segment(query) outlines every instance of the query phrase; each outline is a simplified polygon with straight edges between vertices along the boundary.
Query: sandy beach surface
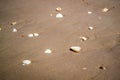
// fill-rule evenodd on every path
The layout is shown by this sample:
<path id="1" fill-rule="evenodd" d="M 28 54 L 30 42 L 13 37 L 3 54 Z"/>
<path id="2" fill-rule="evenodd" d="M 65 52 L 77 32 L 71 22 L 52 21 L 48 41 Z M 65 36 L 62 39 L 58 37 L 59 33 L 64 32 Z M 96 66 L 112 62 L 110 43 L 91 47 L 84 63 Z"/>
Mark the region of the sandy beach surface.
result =
<path id="1" fill-rule="evenodd" d="M 0 0 L 0 80 L 120 80 L 120 0 Z M 69 50 L 71 46 L 78 46 L 82 49 L 77 53 Z M 24 65 L 22 60 L 30 60 L 31 63 Z M 64 16 L 61 18 L 56 18 L 56 14 L 60 13 Z M 81 36 L 87 37 L 87 40 L 81 41 Z M 45 49 L 50 49 L 51 52 L 45 54 Z M 63 10 L 59 11 L 56 11 L 57 6 Z M 103 12 L 104 7 L 105 8 L 109 9 Z M 91 30 L 88 28 L 90 27 L 94 28 Z M 36 37 L 35 35 L 36 32 Z"/>

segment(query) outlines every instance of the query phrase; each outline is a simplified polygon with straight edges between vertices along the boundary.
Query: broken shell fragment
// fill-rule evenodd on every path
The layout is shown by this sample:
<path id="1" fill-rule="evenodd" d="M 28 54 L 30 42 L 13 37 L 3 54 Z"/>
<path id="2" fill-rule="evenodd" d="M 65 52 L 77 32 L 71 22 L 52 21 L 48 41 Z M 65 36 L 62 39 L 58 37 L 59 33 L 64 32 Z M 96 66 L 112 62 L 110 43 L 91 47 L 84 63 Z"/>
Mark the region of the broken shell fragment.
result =
<path id="1" fill-rule="evenodd" d="M 22 64 L 23 62 L 22 66 L 23 64 L 23 66 L 31 64 L 31 61 L 29 60 L 23 60 Z"/>
<path id="2" fill-rule="evenodd" d="M 82 49 L 81 48 L 80 46 L 74 46 L 70 47 L 70 50 L 74 52 L 78 52 Z"/>
<path id="3" fill-rule="evenodd" d="M 17 32 L 17 29 L 15 28 L 13 28 L 12 32 Z"/>
<path id="4" fill-rule="evenodd" d="M 103 10 L 102 8 L 102 12 L 108 12 L 109 9 L 108 8 L 104 8 Z"/>
<path id="5" fill-rule="evenodd" d="M 84 41 L 88 40 L 88 37 L 86 37 L 82 36 L 81 38 L 80 36 L 81 41 Z"/>
<path id="6" fill-rule="evenodd" d="M 61 7 L 57 7 L 56 10 L 56 11 L 60 11 L 59 12 L 63 9 Z"/>
<path id="7" fill-rule="evenodd" d="M 63 15 L 61 13 L 57 13 L 59 14 L 56 14 L 56 18 L 63 18 Z"/>
<path id="8" fill-rule="evenodd" d="M 36 37 L 38 37 L 40 35 L 37 33 L 32 34 Z"/>
<path id="9" fill-rule="evenodd" d="M 47 49 L 43 52 L 47 54 L 53 53 L 52 52 L 52 50 L 51 49 Z"/>
<path id="10" fill-rule="evenodd" d="M 16 25 L 18 23 L 16 22 L 12 22 L 11 25 Z"/>
<path id="11" fill-rule="evenodd" d="M 28 34 L 28 37 L 31 38 L 35 35 L 32 34 Z"/>
<path id="12" fill-rule="evenodd" d="M 88 11 L 88 14 L 92 14 L 92 12 L 90 11 Z"/>
<path id="13" fill-rule="evenodd" d="M 94 28 L 91 26 L 88 27 L 89 30 L 93 30 Z"/>

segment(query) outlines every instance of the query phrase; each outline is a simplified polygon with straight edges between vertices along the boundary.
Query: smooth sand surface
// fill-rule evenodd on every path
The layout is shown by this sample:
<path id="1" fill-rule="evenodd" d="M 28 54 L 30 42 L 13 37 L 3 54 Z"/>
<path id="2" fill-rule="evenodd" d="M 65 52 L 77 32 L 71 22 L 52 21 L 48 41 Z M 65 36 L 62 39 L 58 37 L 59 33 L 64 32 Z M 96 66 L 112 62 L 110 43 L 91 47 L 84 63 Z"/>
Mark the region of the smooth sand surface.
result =
<path id="1" fill-rule="evenodd" d="M 0 0 L 0 29 L 1 27 L 0 36 L 0 80 L 120 80 L 120 0 Z M 80 52 L 76 53 L 69 50 L 70 46 L 79 46 L 82 48 Z M 57 6 L 62 8 L 61 14 L 62 13 L 64 17 L 60 19 L 58 19 L 55 17 L 58 12 L 56 10 Z M 32 60 L 30 65 L 23 66 L 22 63 L 23 60 Z M 31 33 L 39 33 L 38 37 L 29 38 L 27 35 Z M 87 41 L 81 42 L 80 36 L 85 36 L 89 38 Z M 52 54 L 46 54 L 43 52 L 47 49 L 52 49 Z M 110 10 L 104 14 L 102 11 L 103 8 L 107 8 Z M 88 29 L 89 25 L 90 26 L 94 27 L 93 31 Z M 17 29 L 17 32 L 12 32 L 13 27 Z M 101 66 L 105 67 L 105 70 L 99 69 L 100 65 Z M 12 22 L 17 22 L 17 25 L 11 25 Z M 88 14 L 88 10 L 92 12 L 92 14 Z"/>

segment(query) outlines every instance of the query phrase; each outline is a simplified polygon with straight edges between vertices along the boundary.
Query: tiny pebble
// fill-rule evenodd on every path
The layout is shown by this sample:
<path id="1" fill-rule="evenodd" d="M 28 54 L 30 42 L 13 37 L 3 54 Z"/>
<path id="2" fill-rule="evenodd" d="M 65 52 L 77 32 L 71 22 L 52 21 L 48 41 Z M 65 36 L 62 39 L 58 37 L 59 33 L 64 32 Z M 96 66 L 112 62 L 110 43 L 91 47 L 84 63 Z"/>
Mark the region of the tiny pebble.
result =
<path id="1" fill-rule="evenodd" d="M 31 64 L 31 61 L 29 60 L 23 60 L 22 64 L 23 62 L 22 66 L 23 64 L 23 66 Z"/>
<path id="2" fill-rule="evenodd" d="M 59 14 L 56 14 L 56 18 L 63 18 L 63 15 L 61 13 L 57 13 Z"/>
<path id="3" fill-rule="evenodd" d="M 28 37 L 32 38 L 34 35 L 32 34 L 28 34 Z"/>
<path id="4" fill-rule="evenodd" d="M 51 49 L 47 49 L 43 52 L 47 54 L 53 53 L 52 52 L 52 50 Z"/>

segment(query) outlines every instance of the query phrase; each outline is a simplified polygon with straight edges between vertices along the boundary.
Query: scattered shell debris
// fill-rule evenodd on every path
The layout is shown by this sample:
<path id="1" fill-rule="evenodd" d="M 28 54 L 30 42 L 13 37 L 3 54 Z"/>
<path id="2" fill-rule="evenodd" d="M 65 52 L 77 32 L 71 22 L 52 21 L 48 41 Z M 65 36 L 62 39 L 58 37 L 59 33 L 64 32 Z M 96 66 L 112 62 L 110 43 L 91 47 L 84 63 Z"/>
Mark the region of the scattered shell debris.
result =
<path id="1" fill-rule="evenodd" d="M 32 38 L 33 37 L 38 37 L 40 35 L 37 33 L 32 33 L 34 34 L 30 33 L 32 34 L 28 34 L 28 37 Z"/>
<path id="2" fill-rule="evenodd" d="M 88 40 L 88 37 L 83 36 L 79 38 L 82 40 L 80 41 L 84 41 Z"/>
<path id="3" fill-rule="evenodd" d="M 104 70 L 106 70 L 106 67 L 103 66 L 99 66 L 99 69 Z"/>
<path id="4" fill-rule="evenodd" d="M 56 11 L 60 11 L 59 12 L 63 9 L 61 7 L 57 7 L 56 10 Z"/>
<path id="5" fill-rule="evenodd" d="M 91 26 L 88 27 L 89 30 L 93 30 L 94 28 Z"/>
<path id="6" fill-rule="evenodd" d="M 80 46 L 73 46 L 69 48 L 71 49 L 70 50 L 74 52 L 78 52 L 76 53 L 80 52 L 81 48 Z"/>
<path id="7" fill-rule="evenodd" d="M 34 37 L 34 35 L 32 34 L 28 34 L 29 39 L 30 38 Z"/>
<path id="8" fill-rule="evenodd" d="M 56 18 L 63 18 L 63 15 L 61 13 L 57 13 L 59 14 L 56 14 Z"/>
<path id="9" fill-rule="evenodd" d="M 104 8 L 103 7 L 102 12 L 108 12 L 109 9 L 108 8 Z"/>
<path id="10" fill-rule="evenodd" d="M 52 53 L 52 50 L 51 49 L 47 49 L 43 52 L 46 54 L 48 54 Z"/>
<path id="11" fill-rule="evenodd" d="M 11 25 L 16 25 L 18 23 L 16 22 L 12 22 Z"/>
<path id="12" fill-rule="evenodd" d="M 31 61 L 29 60 L 23 60 L 22 64 L 23 66 L 31 64 Z"/>
<path id="13" fill-rule="evenodd" d="M 92 12 L 90 11 L 88 11 L 88 14 L 92 14 Z"/>
<path id="14" fill-rule="evenodd" d="M 40 35 L 37 33 L 33 33 L 34 36 L 37 37 Z"/>
<path id="15" fill-rule="evenodd" d="M 15 28 L 13 28 L 12 32 L 17 32 L 17 29 Z"/>

